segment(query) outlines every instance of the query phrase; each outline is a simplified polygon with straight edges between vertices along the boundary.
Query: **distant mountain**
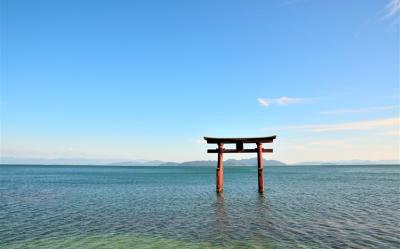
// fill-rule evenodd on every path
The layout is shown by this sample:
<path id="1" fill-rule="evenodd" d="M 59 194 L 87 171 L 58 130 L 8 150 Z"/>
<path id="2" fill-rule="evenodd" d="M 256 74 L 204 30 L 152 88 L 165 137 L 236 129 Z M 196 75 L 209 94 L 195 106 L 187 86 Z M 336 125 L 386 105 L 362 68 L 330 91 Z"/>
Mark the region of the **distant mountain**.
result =
<path id="1" fill-rule="evenodd" d="M 170 162 L 165 163 L 160 165 L 161 166 L 213 166 L 217 165 L 217 161 L 213 160 L 209 160 L 207 161 L 189 161 L 180 163 Z M 229 159 L 224 161 L 224 166 L 256 166 L 257 164 L 257 158 L 252 158 L 248 159 L 243 159 L 239 160 L 235 159 Z M 279 161 L 273 160 L 267 160 L 263 159 L 265 167 L 266 166 L 282 166 L 287 165 L 284 163 Z"/>
<path id="2" fill-rule="evenodd" d="M 224 165 L 231 166 L 257 166 L 257 158 L 251 158 L 249 159 L 240 159 L 242 160 L 229 159 L 224 162 Z M 269 160 L 263 159 L 264 166 L 284 166 L 287 164 L 277 160 Z"/>
<path id="3" fill-rule="evenodd" d="M 292 164 L 295 165 L 311 165 L 309 166 L 318 165 L 400 165 L 400 160 L 378 160 L 374 161 L 366 160 L 340 160 L 338 161 L 313 161 L 303 162 Z"/>
<path id="4" fill-rule="evenodd" d="M 199 161 L 189 161 L 180 163 L 174 162 L 167 162 L 160 165 L 161 166 L 207 166 L 216 165 L 216 161 L 207 160 L 203 161 L 201 160 L 197 160 Z"/>
<path id="5" fill-rule="evenodd" d="M 116 159 L 100 159 L 78 158 L 34 158 L 4 157 L 0 157 L 0 164 L 25 164 L 30 165 L 28 164 L 35 165 L 98 165 L 121 166 L 158 166 L 163 163 L 166 163 L 163 161 L 156 160 L 150 161 L 140 160 L 116 162 Z"/>
<path id="6" fill-rule="evenodd" d="M 96 159 L 74 158 L 56 158 L 52 159 L 42 158 L 29 158 L 7 157 L 0 157 L 0 164 L 16 164 L 59 165 L 93 165 L 116 166 L 213 166 L 217 165 L 217 161 L 213 160 L 207 160 L 189 161 L 180 163 L 176 162 L 168 162 L 157 160 L 147 161 L 143 160 L 127 161 L 115 162 L 115 160 L 107 159 L 109 160 Z M 257 158 L 252 158 L 250 159 L 240 159 L 242 160 L 231 159 L 224 161 L 224 166 L 253 166 L 257 165 Z M 264 160 L 264 166 L 276 166 L 287 165 L 279 161 L 271 160 Z"/>
<path id="7" fill-rule="evenodd" d="M 156 160 L 147 161 L 143 160 L 121 161 L 119 162 L 114 159 L 98 159 L 76 158 L 55 158 L 51 159 L 45 158 L 30 158 L 8 157 L 0 157 L 0 164 L 27 164 L 35 165 L 33 164 L 42 165 L 91 165 L 114 166 L 217 166 L 217 160 L 205 160 L 189 161 L 180 163 L 176 162 L 168 162 Z M 309 161 L 292 164 L 290 164 L 291 166 L 310 165 L 310 166 L 317 165 L 400 165 L 400 160 L 380 160 L 376 161 L 362 160 L 342 160 L 340 161 Z M 224 166 L 257 166 L 257 158 L 251 158 L 249 159 L 243 159 L 239 160 L 235 159 L 229 159 L 224 161 Z M 264 166 L 280 166 L 289 165 L 280 161 L 274 160 L 264 160 Z"/>
<path id="8" fill-rule="evenodd" d="M 160 165 L 165 163 L 164 161 L 154 160 L 150 161 L 135 161 L 117 162 L 110 163 L 107 165 L 114 166 L 160 166 Z"/>
<path id="9" fill-rule="evenodd" d="M 116 160 L 98 159 L 76 158 L 47 158 L 13 157 L 9 157 L 1 156 L 0 159 L 0 164 L 11 164 L 18 165 L 16 164 L 29 165 L 103 165 L 112 163 Z"/>

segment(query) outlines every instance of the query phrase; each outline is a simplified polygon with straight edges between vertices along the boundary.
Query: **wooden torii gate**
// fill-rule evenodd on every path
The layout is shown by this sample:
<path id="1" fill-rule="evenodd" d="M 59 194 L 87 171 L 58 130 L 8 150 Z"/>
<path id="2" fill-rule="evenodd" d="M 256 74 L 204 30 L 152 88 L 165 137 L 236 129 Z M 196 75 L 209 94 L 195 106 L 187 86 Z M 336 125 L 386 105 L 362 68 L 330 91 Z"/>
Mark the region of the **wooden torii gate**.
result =
<path id="1" fill-rule="evenodd" d="M 263 162 L 262 153 L 272 153 L 274 149 L 263 149 L 262 143 L 272 143 L 276 136 L 271 136 L 269 137 L 263 137 L 241 138 L 222 138 L 204 137 L 208 144 L 217 144 L 219 148 L 215 149 L 208 149 L 207 153 L 218 153 L 218 163 L 216 171 L 216 189 L 217 193 L 223 192 L 223 153 L 250 153 L 257 152 L 258 170 L 258 189 L 260 193 L 264 192 Z M 243 144 L 246 143 L 255 143 L 258 147 L 254 149 L 244 149 Z M 224 149 L 223 146 L 225 144 L 236 144 L 236 149 Z"/>

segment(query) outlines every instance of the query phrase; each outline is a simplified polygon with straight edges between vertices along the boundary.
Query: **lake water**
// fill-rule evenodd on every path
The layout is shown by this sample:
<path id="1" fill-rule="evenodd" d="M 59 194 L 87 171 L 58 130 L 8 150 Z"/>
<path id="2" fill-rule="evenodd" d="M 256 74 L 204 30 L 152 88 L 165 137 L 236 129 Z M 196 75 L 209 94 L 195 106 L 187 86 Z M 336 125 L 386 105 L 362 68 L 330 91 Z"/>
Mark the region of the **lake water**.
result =
<path id="1" fill-rule="evenodd" d="M 0 170 L 0 248 L 215 248 L 225 247 L 238 248 L 400 248 L 400 166 L 310 166 L 266 167 L 264 171 L 265 177 L 265 193 L 261 196 L 257 191 L 257 167 L 225 167 L 224 194 L 215 194 L 215 167 L 125 167 L 61 166 L 13 166 L 1 165 Z"/>

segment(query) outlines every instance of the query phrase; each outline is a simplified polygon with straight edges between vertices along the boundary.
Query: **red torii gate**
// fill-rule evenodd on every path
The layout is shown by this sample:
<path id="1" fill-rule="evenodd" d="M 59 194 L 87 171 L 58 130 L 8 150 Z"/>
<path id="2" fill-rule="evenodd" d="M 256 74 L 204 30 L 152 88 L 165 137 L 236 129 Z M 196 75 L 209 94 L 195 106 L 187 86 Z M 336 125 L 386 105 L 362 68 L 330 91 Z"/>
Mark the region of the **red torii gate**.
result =
<path id="1" fill-rule="evenodd" d="M 218 165 L 216 171 L 216 189 L 217 193 L 223 192 L 223 153 L 250 153 L 257 152 L 258 170 L 258 189 L 260 193 L 264 192 L 263 162 L 262 153 L 272 153 L 274 149 L 263 149 L 262 144 L 265 143 L 272 143 L 276 136 L 272 136 L 268 137 L 263 137 L 241 138 L 220 138 L 204 137 L 208 144 L 218 144 L 218 149 L 208 149 L 207 153 L 218 153 Z M 258 147 L 254 149 L 244 149 L 243 146 L 244 143 L 255 143 Z M 223 146 L 225 144 L 236 144 L 236 149 L 224 149 Z"/>

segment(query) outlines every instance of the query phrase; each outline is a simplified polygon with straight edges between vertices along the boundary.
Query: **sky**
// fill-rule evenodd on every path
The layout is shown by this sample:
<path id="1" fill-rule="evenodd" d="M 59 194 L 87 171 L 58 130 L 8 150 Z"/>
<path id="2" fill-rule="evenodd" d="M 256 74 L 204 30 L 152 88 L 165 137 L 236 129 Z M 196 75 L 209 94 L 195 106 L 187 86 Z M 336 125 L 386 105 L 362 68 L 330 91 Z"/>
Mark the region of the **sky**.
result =
<path id="1" fill-rule="evenodd" d="M 21 158 L 91 158 L 117 160 L 150 160 L 179 161 L 216 159 L 216 154 L 206 154 L 206 149 L 216 147 L 204 143 L 203 136 L 229 137 L 278 135 L 275 142 L 264 146 L 275 151 L 265 157 L 289 163 L 322 160 L 389 160 L 400 159 L 400 68 L 399 64 L 400 0 L 362 0 L 340 1 L 304 0 L 223 0 L 183 1 L 60 0 L 42 1 L 1 0 L 1 80 L 0 91 L 1 156 Z M 246 158 L 256 156 L 252 154 L 226 154 L 225 158 Z"/>

